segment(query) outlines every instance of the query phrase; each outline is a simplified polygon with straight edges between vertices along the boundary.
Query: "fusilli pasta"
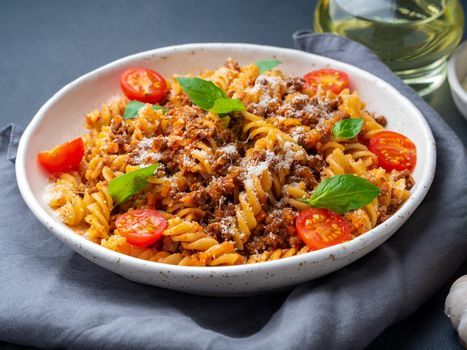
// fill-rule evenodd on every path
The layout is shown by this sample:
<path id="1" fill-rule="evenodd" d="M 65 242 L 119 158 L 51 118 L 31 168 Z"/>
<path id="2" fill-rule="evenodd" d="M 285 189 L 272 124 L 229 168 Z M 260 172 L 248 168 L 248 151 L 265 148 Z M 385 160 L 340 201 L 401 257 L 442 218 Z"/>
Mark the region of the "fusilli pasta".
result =
<path id="1" fill-rule="evenodd" d="M 368 231 L 391 216 L 410 195 L 413 179 L 408 171 L 386 170 L 379 166 L 377 156 L 366 147 L 369 139 L 384 129 L 385 119 L 368 112 L 356 92 L 345 89 L 338 94 L 320 86 L 316 89 L 306 86 L 301 78 L 289 77 L 276 68 L 261 74 L 255 64 L 240 66 L 230 58 L 224 67 L 203 72 L 198 76 L 212 82 L 232 98 L 241 100 L 246 110 L 225 115 L 206 111 L 191 103 L 177 79 L 167 80 L 168 91 L 164 104 L 165 111 L 145 104 L 133 118 L 122 117 L 129 102 L 126 97 L 115 98 L 101 108 L 86 115 L 86 127 L 90 131 L 82 136 L 85 147 L 85 154 L 78 171 L 60 174 L 55 178 L 49 205 L 60 215 L 64 223 L 90 240 L 107 248 L 138 258 L 168 264 L 199 266 L 211 266 L 253 263 L 285 258 L 312 251 L 297 235 L 294 220 L 298 213 L 310 207 L 301 200 L 311 197 L 319 183 L 336 175 L 351 174 L 367 179 L 381 190 L 379 196 L 362 208 L 346 212 L 342 216 L 348 222 L 353 237 Z M 122 215 L 142 208 L 157 209 L 168 223 L 157 243 L 142 247 L 131 244 L 116 221 Z M 121 176 L 155 163 L 160 165 L 152 176 L 147 177 L 147 186 L 124 203 L 116 204 L 109 193 L 109 183 Z M 363 125 L 358 137 L 347 139 L 333 138 L 332 128 L 338 122 L 349 118 L 362 118 Z"/>

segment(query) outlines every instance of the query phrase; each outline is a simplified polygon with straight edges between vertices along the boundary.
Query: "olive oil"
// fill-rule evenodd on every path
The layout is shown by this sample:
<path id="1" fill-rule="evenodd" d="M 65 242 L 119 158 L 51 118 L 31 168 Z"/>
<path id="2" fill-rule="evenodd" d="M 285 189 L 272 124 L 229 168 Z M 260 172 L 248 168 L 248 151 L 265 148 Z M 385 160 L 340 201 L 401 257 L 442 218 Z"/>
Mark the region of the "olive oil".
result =
<path id="1" fill-rule="evenodd" d="M 317 6 L 315 14 L 315 32 L 332 32 L 360 42 L 367 46 L 377 53 L 384 62 L 398 75 L 422 94 L 432 91 L 444 81 L 445 75 L 446 60 L 461 40 L 463 29 L 464 21 L 462 8 L 458 0 L 321 0 Z"/>

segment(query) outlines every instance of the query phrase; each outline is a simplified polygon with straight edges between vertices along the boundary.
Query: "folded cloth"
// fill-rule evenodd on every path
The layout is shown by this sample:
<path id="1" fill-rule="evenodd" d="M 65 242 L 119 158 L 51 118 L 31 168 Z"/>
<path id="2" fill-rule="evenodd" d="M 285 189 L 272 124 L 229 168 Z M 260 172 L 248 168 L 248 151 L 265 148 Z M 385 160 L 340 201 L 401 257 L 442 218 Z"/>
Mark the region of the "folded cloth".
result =
<path id="1" fill-rule="evenodd" d="M 54 238 L 29 212 L 17 189 L 13 165 L 6 160 L 8 150 L 13 151 L 18 139 L 18 130 L 11 125 L 0 131 L 0 187 L 2 191 L 2 206 L 0 226 L 0 341 L 51 348 L 94 349 L 352 349 L 363 348 L 388 326 L 412 313 L 451 276 L 466 256 L 467 242 L 465 231 L 467 200 L 466 178 L 467 168 L 466 150 L 453 132 L 427 104 L 405 85 L 365 47 L 344 38 L 326 34 L 317 35 L 301 32 L 294 36 L 298 48 L 353 64 L 369 71 L 390 83 L 417 105 L 431 126 L 437 142 L 438 163 L 434 182 L 426 198 L 403 227 L 387 242 L 365 257 L 343 269 L 320 279 L 299 285 L 286 292 L 243 298 L 213 298 L 190 295 L 133 283 L 86 260 Z"/>

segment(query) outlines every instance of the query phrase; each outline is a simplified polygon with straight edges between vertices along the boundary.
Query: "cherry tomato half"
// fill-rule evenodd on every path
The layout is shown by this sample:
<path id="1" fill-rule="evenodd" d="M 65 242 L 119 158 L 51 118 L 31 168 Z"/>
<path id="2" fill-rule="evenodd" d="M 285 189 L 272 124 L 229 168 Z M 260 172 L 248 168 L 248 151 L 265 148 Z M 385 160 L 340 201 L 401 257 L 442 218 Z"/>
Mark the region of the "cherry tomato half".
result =
<path id="1" fill-rule="evenodd" d="M 312 88 L 314 91 L 318 91 L 318 86 L 325 90 L 329 90 L 336 94 L 340 93 L 344 89 L 349 87 L 349 79 L 348 75 L 344 72 L 338 70 L 330 69 L 320 69 L 308 73 L 304 76 L 305 84 L 306 88 Z"/>
<path id="2" fill-rule="evenodd" d="M 379 165 L 389 171 L 394 169 L 399 170 L 413 170 L 416 163 L 416 147 L 410 139 L 398 133 L 390 131 L 383 131 L 377 133 L 370 138 L 369 143 L 369 150 L 377 156 Z"/>
<path id="3" fill-rule="evenodd" d="M 119 216 L 116 221 L 116 227 L 121 235 L 125 237 L 130 244 L 141 247 L 146 247 L 158 241 L 162 236 L 163 231 L 167 228 L 167 221 L 158 211 L 151 209 L 135 209 L 127 212 Z"/>
<path id="4" fill-rule="evenodd" d="M 84 145 L 81 138 L 77 138 L 67 142 L 47 151 L 40 152 L 37 156 L 39 163 L 47 170 L 51 172 L 64 172 L 78 169 L 81 161 L 84 155 Z"/>
<path id="5" fill-rule="evenodd" d="M 300 212 L 296 220 L 296 228 L 300 237 L 303 241 L 310 249 L 315 250 L 321 249 L 347 241 L 351 238 L 350 231 L 350 227 L 347 221 L 341 216 L 330 210 L 322 208 L 312 208 Z"/>
<path id="6" fill-rule="evenodd" d="M 122 72 L 120 79 L 120 85 L 125 95 L 131 100 L 137 100 L 145 103 L 149 103 L 153 104 L 157 103 L 163 99 L 166 93 L 167 87 L 165 79 L 158 73 L 150 69 L 144 68 L 132 68 Z"/>

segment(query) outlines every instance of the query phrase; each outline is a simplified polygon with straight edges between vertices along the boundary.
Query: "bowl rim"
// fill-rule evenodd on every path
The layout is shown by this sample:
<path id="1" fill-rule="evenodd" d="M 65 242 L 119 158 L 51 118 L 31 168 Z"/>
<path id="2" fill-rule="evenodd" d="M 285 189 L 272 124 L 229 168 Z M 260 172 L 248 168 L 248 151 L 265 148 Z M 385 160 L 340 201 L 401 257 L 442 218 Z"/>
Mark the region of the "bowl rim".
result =
<path id="1" fill-rule="evenodd" d="M 465 53 L 467 58 L 467 40 L 463 41 L 456 49 L 452 56 L 448 59 L 448 81 L 451 88 L 456 94 L 460 98 L 467 103 L 467 92 L 461 85 L 460 79 L 461 79 L 458 75 L 456 71 L 456 65 L 461 55 Z"/>
<path id="2" fill-rule="evenodd" d="M 436 144 L 430 128 L 422 113 L 411 101 L 395 88 L 381 78 L 353 65 L 327 57 L 294 49 L 273 46 L 244 43 L 192 43 L 164 47 L 140 52 L 117 59 L 87 73 L 68 83 L 47 100 L 37 112 L 25 130 L 19 143 L 16 161 L 16 178 L 21 195 L 29 208 L 44 226 L 63 242 L 70 241 L 74 250 L 81 254 L 77 247 L 92 255 L 94 259 L 100 258 L 107 261 L 118 262 L 130 268 L 136 268 L 144 272 L 157 272 L 169 270 L 175 274 L 186 275 L 238 274 L 255 270 L 267 270 L 279 267 L 293 267 L 304 261 L 319 261 L 327 259 L 336 260 L 347 256 L 349 251 L 357 251 L 377 240 L 378 236 L 385 234 L 388 230 L 393 232 L 387 235 L 387 239 L 403 224 L 425 197 L 433 181 L 436 162 Z M 62 223 L 44 210 L 35 196 L 27 179 L 26 164 L 26 152 L 30 140 L 49 108 L 67 92 L 75 88 L 76 86 L 131 60 L 154 55 L 170 54 L 178 50 L 234 49 L 241 50 L 246 48 L 269 51 L 273 50 L 278 54 L 288 54 L 310 56 L 316 61 L 326 61 L 326 64 L 334 64 L 345 69 L 356 70 L 367 79 L 376 79 L 384 88 L 389 90 L 403 100 L 416 111 L 411 117 L 417 119 L 423 127 L 420 131 L 427 141 L 426 158 L 427 172 L 422 174 L 416 190 L 396 213 L 384 222 L 367 232 L 349 241 L 323 249 L 289 257 L 284 259 L 247 264 L 224 266 L 184 266 L 165 264 L 133 257 L 104 247 L 87 239 Z"/>

